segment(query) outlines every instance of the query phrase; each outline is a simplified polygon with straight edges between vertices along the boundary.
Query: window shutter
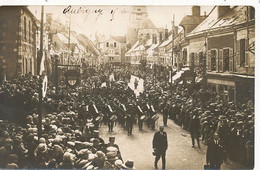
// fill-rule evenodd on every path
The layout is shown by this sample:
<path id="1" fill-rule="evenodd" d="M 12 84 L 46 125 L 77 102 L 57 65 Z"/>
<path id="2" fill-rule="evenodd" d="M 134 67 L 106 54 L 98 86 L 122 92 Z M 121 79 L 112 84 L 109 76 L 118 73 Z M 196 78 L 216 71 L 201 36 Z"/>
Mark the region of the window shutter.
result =
<path id="1" fill-rule="evenodd" d="M 195 66 L 198 66 L 198 53 L 194 53 L 195 62 L 194 60 Z"/>
<path id="2" fill-rule="evenodd" d="M 239 67 L 240 65 L 240 42 L 238 39 L 237 43 L 236 54 L 236 62 Z"/>
<path id="3" fill-rule="evenodd" d="M 219 52 L 219 72 L 223 72 L 223 49 L 220 49 Z"/>
<path id="4" fill-rule="evenodd" d="M 219 72 L 219 61 L 218 50 L 216 50 L 216 72 Z"/>
<path id="5" fill-rule="evenodd" d="M 233 49 L 230 49 L 229 52 L 229 71 L 232 72 L 233 72 Z"/>
<path id="6" fill-rule="evenodd" d="M 247 50 L 245 53 L 245 66 L 248 67 L 249 67 L 249 52 Z"/>
<path id="7" fill-rule="evenodd" d="M 249 56 L 248 49 L 248 45 L 249 43 L 247 38 L 245 41 L 245 51 L 246 49 L 245 54 L 245 66 L 248 67 L 249 67 Z"/>
<path id="8" fill-rule="evenodd" d="M 208 60 L 208 71 L 211 71 L 211 52 L 212 51 L 208 50 L 208 58 L 207 56 Z"/>

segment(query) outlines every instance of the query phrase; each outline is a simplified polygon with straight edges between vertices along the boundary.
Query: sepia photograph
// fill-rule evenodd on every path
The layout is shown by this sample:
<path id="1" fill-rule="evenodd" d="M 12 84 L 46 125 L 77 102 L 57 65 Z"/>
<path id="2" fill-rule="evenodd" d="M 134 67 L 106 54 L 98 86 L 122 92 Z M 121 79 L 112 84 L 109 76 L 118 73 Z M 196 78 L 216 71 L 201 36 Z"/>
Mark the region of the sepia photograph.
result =
<path id="1" fill-rule="evenodd" d="M 110 170 L 199 169 L 204 170 L 237 169 L 250 170 L 255 169 L 255 7 L 248 5 L 122 5 L 67 5 L 0 5 L 0 169 L 101 169 Z"/>

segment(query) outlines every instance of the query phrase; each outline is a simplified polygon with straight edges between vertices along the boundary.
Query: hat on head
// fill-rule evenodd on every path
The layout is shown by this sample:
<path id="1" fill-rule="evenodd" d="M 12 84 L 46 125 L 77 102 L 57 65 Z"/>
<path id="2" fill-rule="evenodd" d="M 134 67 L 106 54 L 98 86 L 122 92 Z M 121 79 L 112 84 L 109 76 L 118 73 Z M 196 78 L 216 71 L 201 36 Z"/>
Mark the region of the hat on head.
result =
<path id="1" fill-rule="evenodd" d="M 115 140 L 115 137 L 109 137 L 109 141 L 114 140 Z"/>
<path id="2" fill-rule="evenodd" d="M 66 162 L 72 162 L 73 161 L 72 158 L 71 153 L 67 152 L 65 152 L 63 156 L 63 161 Z"/>
<path id="3" fill-rule="evenodd" d="M 126 163 L 121 166 L 128 169 L 135 169 L 134 165 L 134 161 L 132 160 L 128 160 L 125 162 Z"/>
<path id="4" fill-rule="evenodd" d="M 38 151 L 42 153 L 45 153 L 47 150 L 48 149 L 46 144 L 40 143 L 38 146 Z"/>
<path id="5" fill-rule="evenodd" d="M 5 168 L 9 169 L 13 169 L 18 168 L 18 165 L 15 163 L 8 163 Z"/>
<path id="6" fill-rule="evenodd" d="M 98 130 L 94 130 L 93 133 L 95 134 L 99 134 L 99 131 Z"/>
<path id="7" fill-rule="evenodd" d="M 122 160 L 119 159 L 114 162 L 116 163 L 114 163 L 116 167 L 121 168 L 122 168 L 123 164 Z"/>
<path id="8" fill-rule="evenodd" d="M 45 138 L 41 137 L 39 140 L 39 143 L 46 143 L 46 142 Z"/>
<path id="9" fill-rule="evenodd" d="M 102 158 L 103 157 L 104 159 L 105 155 L 102 151 L 97 151 L 96 154 L 99 158 Z"/>

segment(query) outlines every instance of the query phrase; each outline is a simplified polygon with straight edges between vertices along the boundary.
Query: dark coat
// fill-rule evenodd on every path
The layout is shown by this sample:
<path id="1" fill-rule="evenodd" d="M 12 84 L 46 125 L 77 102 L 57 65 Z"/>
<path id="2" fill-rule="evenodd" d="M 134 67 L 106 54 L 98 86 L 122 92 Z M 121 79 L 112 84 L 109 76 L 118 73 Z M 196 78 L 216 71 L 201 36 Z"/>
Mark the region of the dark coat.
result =
<path id="1" fill-rule="evenodd" d="M 199 133 L 201 128 L 200 125 L 200 121 L 198 117 L 192 117 L 190 120 L 190 126 L 189 127 L 191 134 L 198 133 Z"/>
<path id="2" fill-rule="evenodd" d="M 154 134 L 153 143 L 153 148 L 154 148 L 160 153 L 164 152 L 166 151 L 168 147 L 167 134 L 166 132 L 163 132 L 163 135 L 160 134 L 160 131 L 159 131 Z"/>
<path id="3" fill-rule="evenodd" d="M 221 163 L 222 165 L 223 158 L 223 154 L 222 143 L 219 139 L 219 141 L 217 145 L 214 141 L 215 140 L 211 140 L 208 145 L 207 151 L 206 158 L 207 163 L 220 165 Z"/>

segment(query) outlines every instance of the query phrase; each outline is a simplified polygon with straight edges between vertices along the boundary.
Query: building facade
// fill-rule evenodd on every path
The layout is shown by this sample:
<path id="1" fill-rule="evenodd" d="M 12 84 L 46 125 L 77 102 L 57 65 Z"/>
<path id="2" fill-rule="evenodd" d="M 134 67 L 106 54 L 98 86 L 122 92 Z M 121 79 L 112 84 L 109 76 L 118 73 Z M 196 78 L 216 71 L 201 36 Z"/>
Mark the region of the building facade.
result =
<path id="1" fill-rule="evenodd" d="M 189 50 L 188 54 L 192 65 L 200 65 L 204 55 L 206 56 L 207 66 L 207 82 L 210 88 L 215 89 L 220 99 L 224 101 L 237 101 L 254 99 L 254 75 L 255 59 L 254 52 L 255 32 L 254 9 L 253 7 L 243 6 L 237 6 L 233 7 L 225 6 L 216 6 L 212 11 L 207 18 L 190 33 L 186 38 L 189 42 Z"/>
<path id="2" fill-rule="evenodd" d="M 123 59 L 125 55 L 126 48 L 126 44 L 125 39 L 121 41 L 116 38 L 111 37 L 111 38 L 108 39 L 102 42 L 100 42 L 98 43 L 98 47 L 100 50 L 103 58 L 103 62 L 106 63 L 117 64 L 122 63 Z"/>
<path id="3" fill-rule="evenodd" d="M 36 56 L 36 34 L 37 30 L 36 19 L 27 7 L 18 6 L 14 7 L 6 7 L 2 6 L 4 7 L 0 7 L 0 28 L 1 32 L 0 37 L 0 54 L 1 58 L 5 60 L 5 68 L 4 73 L 7 79 L 11 79 L 20 75 L 30 74 L 36 74 L 36 66 L 37 61 Z"/>

